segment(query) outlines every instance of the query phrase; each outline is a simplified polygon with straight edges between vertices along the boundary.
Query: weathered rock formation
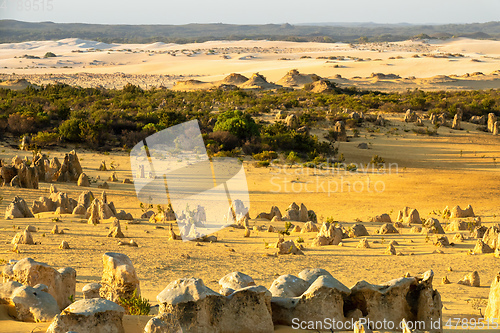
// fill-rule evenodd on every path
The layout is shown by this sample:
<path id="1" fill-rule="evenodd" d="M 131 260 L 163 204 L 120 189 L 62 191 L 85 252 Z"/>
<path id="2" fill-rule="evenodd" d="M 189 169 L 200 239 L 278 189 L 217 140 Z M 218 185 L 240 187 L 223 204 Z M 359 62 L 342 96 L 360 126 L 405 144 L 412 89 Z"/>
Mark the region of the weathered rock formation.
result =
<path id="1" fill-rule="evenodd" d="M 18 196 L 16 196 L 6 209 L 5 216 L 6 219 L 21 218 L 33 218 L 34 216 L 25 201 L 25 200 Z"/>
<path id="2" fill-rule="evenodd" d="M 194 278 L 177 280 L 169 284 L 157 297 L 160 306 L 159 314 L 172 314 L 174 319 L 183 331 L 200 332 L 240 333 L 245 332 L 273 332 L 274 328 L 271 313 L 271 294 L 267 289 L 261 286 L 250 286 L 235 291 L 228 296 L 224 296 L 217 293 L 205 286 L 202 280 Z"/>
<path id="3" fill-rule="evenodd" d="M 120 298 L 128 299 L 132 297 L 135 291 L 137 296 L 140 296 L 140 283 L 133 265 L 129 257 L 124 254 L 108 252 L 103 255 L 103 273 L 101 282 L 100 295 L 101 297 L 114 302 L 119 302 Z"/>
<path id="4" fill-rule="evenodd" d="M 122 320 L 125 311 L 120 305 L 104 299 L 92 298 L 77 301 L 66 308 L 58 315 L 56 316 L 46 332 L 49 333 L 64 333 L 68 332 L 89 333 L 124 333 L 124 329 Z"/>
<path id="5" fill-rule="evenodd" d="M 488 303 L 485 311 L 484 318 L 486 320 L 490 320 L 490 322 L 493 320 L 498 320 L 500 317 L 500 273 L 497 274 L 493 279 L 490 289 Z"/>
<path id="6" fill-rule="evenodd" d="M 4 266 L 2 274 L 4 282 L 11 281 L 16 281 L 25 285 L 33 287 L 39 284 L 43 284 L 47 286 L 48 290 L 47 292 L 55 298 L 60 309 L 62 309 L 71 304 L 70 298 L 74 297 L 76 288 L 76 271 L 71 268 L 65 268 L 56 270 L 44 263 L 38 262 L 30 258 L 25 258 L 15 263 Z"/>

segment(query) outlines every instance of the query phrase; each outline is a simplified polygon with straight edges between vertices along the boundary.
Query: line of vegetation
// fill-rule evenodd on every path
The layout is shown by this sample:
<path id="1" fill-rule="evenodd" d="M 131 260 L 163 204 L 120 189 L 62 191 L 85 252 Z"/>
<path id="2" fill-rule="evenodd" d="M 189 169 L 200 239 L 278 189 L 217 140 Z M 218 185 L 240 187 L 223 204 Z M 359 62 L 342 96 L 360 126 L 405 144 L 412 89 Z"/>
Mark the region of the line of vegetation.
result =
<path id="1" fill-rule="evenodd" d="M 332 125 L 339 120 L 345 120 L 348 128 L 356 128 L 355 119 L 349 119 L 346 111 L 369 112 L 402 113 L 409 109 L 433 113 L 445 113 L 451 119 L 460 107 L 466 119 L 473 115 L 484 115 L 500 109 L 500 90 L 479 91 L 427 92 L 417 90 L 400 93 L 387 93 L 360 91 L 354 88 L 342 89 L 338 88 L 328 93 L 314 93 L 303 90 L 248 91 L 219 89 L 193 92 L 177 92 L 165 89 L 144 90 L 130 84 L 120 90 L 108 89 L 80 88 L 62 84 L 44 86 L 39 89 L 29 88 L 19 91 L 0 89 L 0 137 L 7 135 L 19 137 L 30 135 L 34 144 L 42 148 L 67 143 L 83 144 L 87 147 L 104 151 L 118 148 L 129 149 L 148 136 L 165 128 L 193 119 L 198 119 L 209 154 L 223 156 L 253 155 L 264 167 L 279 153 L 283 153 L 291 163 L 301 160 L 310 161 L 323 161 L 335 155 L 334 137 L 324 140 L 299 128 L 306 126 L 310 128 L 318 122 L 328 122 Z M 262 116 L 277 110 L 293 113 L 298 117 L 297 129 L 291 129 L 282 121 L 274 122 L 264 121 Z"/>

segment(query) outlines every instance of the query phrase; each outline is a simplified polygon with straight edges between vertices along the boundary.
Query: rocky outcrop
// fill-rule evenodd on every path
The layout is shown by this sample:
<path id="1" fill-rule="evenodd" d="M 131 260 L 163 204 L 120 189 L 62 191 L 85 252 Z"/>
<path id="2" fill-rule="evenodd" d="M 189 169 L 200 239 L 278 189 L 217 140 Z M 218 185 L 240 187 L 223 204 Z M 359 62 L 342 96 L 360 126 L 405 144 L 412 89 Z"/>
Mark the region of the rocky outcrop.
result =
<path id="1" fill-rule="evenodd" d="M 101 297 L 114 302 L 119 302 L 119 298 L 130 299 L 136 292 L 136 296 L 140 296 L 140 283 L 133 265 L 129 257 L 124 254 L 108 252 L 103 255 L 103 273 L 101 282 L 100 295 Z"/>
<path id="2" fill-rule="evenodd" d="M 18 196 L 16 196 L 12 202 L 8 205 L 6 209 L 5 216 L 6 219 L 23 218 L 33 218 L 34 216 L 25 201 L 25 200 Z"/>
<path id="3" fill-rule="evenodd" d="M 483 242 L 483 240 L 479 239 L 478 239 L 474 248 L 472 252 L 474 254 L 482 254 L 493 253 L 494 251 L 495 250 L 488 245 Z"/>
<path id="4" fill-rule="evenodd" d="M 487 124 L 487 128 L 489 132 L 493 133 L 494 129 L 494 125 L 497 120 L 497 118 L 495 114 L 493 113 L 489 113 L 488 116 Z"/>
<path id="5" fill-rule="evenodd" d="M 369 234 L 365 226 L 361 224 L 356 224 L 352 226 L 349 231 L 349 237 L 353 238 L 358 237 L 362 237 L 369 236 Z"/>
<path id="6" fill-rule="evenodd" d="M 459 118 L 457 113 L 454 117 L 452 125 L 452 129 L 456 130 L 460 130 L 461 128 L 461 120 Z"/>
<path id="7" fill-rule="evenodd" d="M 197 332 L 218 332 L 222 333 L 259 332 L 273 332 L 274 328 L 270 310 L 271 294 L 267 289 L 261 286 L 251 286 L 237 290 L 228 296 L 224 296 L 217 293 L 205 286 L 202 280 L 194 278 L 177 280 L 169 284 L 156 298 L 160 304 L 159 314 L 172 314 L 182 331 Z"/>
<path id="8" fill-rule="evenodd" d="M 299 120 L 295 114 L 290 114 L 285 118 L 285 122 L 286 126 L 290 128 L 291 129 L 297 129 L 299 124 Z"/>
<path id="9" fill-rule="evenodd" d="M 395 228 L 393 224 L 385 223 L 387 224 L 382 225 L 380 229 L 378 231 L 379 234 L 396 234 L 400 232 Z"/>
<path id="10" fill-rule="evenodd" d="M 342 232 L 341 228 L 337 228 L 334 223 L 324 222 L 321 227 L 316 237 L 315 246 L 332 245 L 338 245 L 342 240 Z"/>
<path id="11" fill-rule="evenodd" d="M 349 296 L 351 292 L 348 288 L 331 276 L 325 275 L 321 275 L 298 297 L 284 298 L 286 297 L 273 297 L 272 302 L 272 311 L 273 321 L 275 325 L 281 325 L 292 326 L 294 320 L 305 321 L 322 321 L 326 318 L 330 318 L 336 321 L 345 321 L 344 311 L 345 299 Z"/>
<path id="12" fill-rule="evenodd" d="M 76 182 L 80 176 L 82 172 L 82 168 L 79 161 L 78 156 L 74 150 L 69 153 L 65 155 L 62 165 L 60 167 L 53 177 L 53 180 L 60 182 Z"/>
<path id="13" fill-rule="evenodd" d="M 319 230 L 316 224 L 310 221 L 306 223 L 305 223 L 303 227 L 302 227 L 300 232 L 303 233 L 316 232 L 320 231 Z"/>
<path id="14" fill-rule="evenodd" d="M 57 270 L 44 263 L 38 262 L 30 258 L 25 258 L 13 264 L 4 266 L 2 274 L 4 282 L 12 280 L 16 281 L 28 286 L 34 287 L 39 284 L 43 284 L 47 286 L 48 290 L 47 292 L 55 298 L 60 309 L 62 309 L 71 304 L 70 298 L 74 297 L 76 288 L 76 271 L 71 268 L 65 268 Z"/>
<path id="15" fill-rule="evenodd" d="M 497 273 L 492 282 L 490 289 L 488 303 L 485 311 L 484 318 L 486 320 L 490 320 L 490 323 L 493 319 L 497 321 L 500 316 L 500 273 Z"/>
<path id="16" fill-rule="evenodd" d="M 405 114 L 404 118 L 404 122 L 410 123 L 411 122 L 416 122 L 418 118 L 417 114 L 413 111 L 409 109 L 408 109 Z"/>
<path id="17" fill-rule="evenodd" d="M 446 227 L 446 231 L 450 232 L 463 231 L 468 230 L 468 226 L 467 222 L 459 220 L 454 220 L 456 221 L 451 221 Z"/>
<path id="18" fill-rule="evenodd" d="M 107 237 L 119 238 L 123 238 L 125 237 L 121 229 L 120 223 L 118 219 L 116 218 L 114 218 L 114 219 L 108 233 Z"/>
<path id="19" fill-rule="evenodd" d="M 373 321 L 382 320 L 392 321 L 399 324 L 403 319 L 408 322 L 421 321 L 425 323 L 426 331 L 435 332 L 442 332 L 442 328 L 431 329 L 431 321 L 435 321 L 442 318 L 442 304 L 440 294 L 432 288 L 433 272 L 429 271 L 424 274 L 422 278 L 411 277 L 396 279 L 379 286 L 370 284 L 364 281 L 360 281 L 352 288 L 348 303 L 344 308 L 348 311 L 361 310 L 361 317 L 369 319 Z"/>
<path id="20" fill-rule="evenodd" d="M 423 224 L 424 227 L 428 229 L 428 233 L 439 234 L 445 234 L 445 232 L 440 223 L 439 220 L 438 220 L 434 218 L 428 218 Z"/>
<path id="21" fill-rule="evenodd" d="M 420 218 L 419 212 L 415 209 L 411 209 L 410 207 L 406 207 L 401 211 L 399 211 L 397 221 L 402 222 L 408 225 L 415 224 L 421 224 L 422 222 Z"/>
<path id="22" fill-rule="evenodd" d="M 311 284 L 293 275 L 287 274 L 288 275 L 283 275 L 274 280 L 269 289 L 273 297 L 297 297 L 303 294 Z"/>
<path id="23" fill-rule="evenodd" d="M 161 333 L 178 332 L 182 332 L 181 328 L 178 323 L 175 319 L 175 316 L 169 313 L 164 313 L 156 316 L 150 319 L 146 325 L 144 329 L 144 333 Z"/>
<path id="24" fill-rule="evenodd" d="M 180 279 L 169 284 L 157 297 L 160 307 L 158 316 L 152 319 L 146 328 L 146 332 L 161 332 L 169 326 L 174 331 L 205 332 L 274 332 L 274 325 L 292 326 L 298 321 L 314 322 L 329 319 L 345 322 L 355 322 L 359 320 L 405 322 L 411 328 L 413 322 L 422 322 L 426 331 L 435 333 L 442 332 L 442 327 L 431 327 L 431 322 L 442 321 L 442 305 L 440 295 L 432 286 L 433 272 L 428 270 L 422 277 L 407 277 L 393 280 L 381 285 L 374 285 L 362 280 L 350 289 L 334 278 L 325 269 L 304 269 L 298 276 L 288 275 L 281 276 L 273 282 L 269 291 L 263 287 L 251 285 L 239 289 L 254 279 L 244 274 L 236 272 L 226 275 L 220 284 L 224 291 L 233 290 L 225 296 L 215 292 L 204 285 L 202 280 L 194 278 Z"/>
<path id="25" fill-rule="evenodd" d="M 17 233 L 14 237 L 11 242 L 11 244 L 16 245 L 21 244 L 30 245 L 34 245 L 35 243 L 32 236 L 31 232 L 29 230 L 25 229 L 24 231 Z"/>
<path id="26" fill-rule="evenodd" d="M 387 223 L 392 223 L 391 219 L 389 214 L 384 214 L 386 213 L 379 215 L 378 215 L 370 219 L 370 222 Z"/>
<path id="27" fill-rule="evenodd" d="M 460 280 L 456 283 L 459 284 L 474 287 L 480 287 L 480 278 L 477 270 L 466 275 Z"/>
<path id="28" fill-rule="evenodd" d="M 228 289 L 237 290 L 251 286 L 255 286 L 255 283 L 252 277 L 243 273 L 239 272 L 233 272 L 226 275 L 219 280 L 219 284 L 221 289 Z"/>
<path id="29" fill-rule="evenodd" d="M 90 180 L 88 176 L 84 173 L 81 173 L 77 181 L 77 186 L 84 187 L 90 187 Z"/>
<path id="30" fill-rule="evenodd" d="M 4 295 L 0 296 L 0 304 L 2 299 L 9 305 L 9 314 L 20 321 L 31 322 L 51 322 L 57 314 L 59 314 L 60 310 L 57 302 L 52 295 L 43 290 L 47 286 L 41 285 L 34 288 L 29 286 L 17 284 L 15 289 L 13 289 L 10 295 Z M 11 285 L 8 287 L 12 287 L 12 281 Z"/>
<path id="31" fill-rule="evenodd" d="M 500 248 L 499 237 L 500 239 L 500 224 L 496 224 L 488 228 L 485 233 L 482 239 L 484 243 L 494 249 L 496 248 Z"/>
<path id="32" fill-rule="evenodd" d="M 458 218 L 475 217 L 475 215 L 471 205 L 468 205 L 466 209 L 464 210 L 461 209 L 460 206 L 457 205 L 451 209 L 451 214 L 450 218 Z"/>
<path id="33" fill-rule="evenodd" d="M 104 299 L 93 298 L 89 299 L 80 300 L 72 304 L 63 310 L 60 314 L 56 316 L 46 332 L 49 333 L 64 333 L 68 332 L 89 333 L 125 333 L 122 320 L 125 310 L 117 304 Z"/>
<path id="34" fill-rule="evenodd" d="M 347 140 L 347 136 L 345 127 L 345 123 L 342 121 L 337 121 L 334 126 L 333 131 L 336 141 L 342 142 L 346 142 Z"/>
<path id="35" fill-rule="evenodd" d="M 82 292 L 84 299 L 99 298 L 100 298 L 100 288 L 103 286 L 99 283 L 88 283 L 90 284 L 86 284 L 82 289 Z"/>

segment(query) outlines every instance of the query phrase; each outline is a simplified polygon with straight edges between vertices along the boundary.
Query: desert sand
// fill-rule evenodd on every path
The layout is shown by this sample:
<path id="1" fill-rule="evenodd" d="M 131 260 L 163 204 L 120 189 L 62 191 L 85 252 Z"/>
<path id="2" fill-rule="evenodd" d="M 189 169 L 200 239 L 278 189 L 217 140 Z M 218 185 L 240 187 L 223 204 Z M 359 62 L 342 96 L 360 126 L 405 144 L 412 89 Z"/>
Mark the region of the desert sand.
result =
<path id="1" fill-rule="evenodd" d="M 471 305 L 472 299 L 487 299 L 491 282 L 498 269 L 498 259 L 491 254 L 469 255 L 476 242 L 474 238 L 440 250 L 444 253 L 436 253 L 437 248 L 424 235 L 411 234 L 407 227 L 399 235 L 376 235 L 375 231 L 382 223 L 367 222 L 372 216 L 388 212 L 395 221 L 398 211 L 406 206 L 418 209 L 422 218 L 436 217 L 445 225 L 447 220 L 433 214 L 449 206 L 471 204 L 486 227 L 499 222 L 498 186 L 500 179 L 500 137 L 475 130 L 475 125 L 462 123 L 464 130 L 456 132 L 441 126 L 438 137 L 420 136 L 403 129 L 412 129 L 415 125 L 402 122 L 401 115 L 386 115 L 392 124 L 379 133 L 362 129 L 359 137 L 338 144 L 348 163 L 356 163 L 361 166 L 376 154 L 384 158 L 387 166 L 385 172 L 374 170 L 366 172 L 328 172 L 295 166 L 256 168 L 250 158 L 244 162 L 249 187 L 251 226 L 271 225 L 269 221 L 255 219 L 256 215 L 276 204 L 283 212 L 292 202 L 303 203 L 318 214 L 318 223 L 332 217 L 346 228 L 361 220 L 368 229 L 371 249 L 355 249 L 359 239 L 345 239 L 342 246 L 310 247 L 314 234 L 291 234 L 287 239 L 304 238 L 305 256 L 266 256 L 277 250 L 264 248 L 265 242 L 272 243 L 278 239 L 278 234 L 265 231 L 252 232 L 251 238 L 243 238 L 244 230 L 228 228 L 216 233 L 219 239 L 217 243 L 205 243 L 200 247 L 193 242 L 167 241 L 167 225 L 152 224 L 145 220 L 138 224 L 121 224 L 126 239 L 135 239 L 139 248 L 119 246 L 116 239 L 106 237 L 109 221 L 93 226 L 72 215 L 56 216 L 52 213 L 40 213 L 33 219 L 6 220 L 0 214 L 0 258 L 5 260 L 31 257 L 59 268 L 69 266 L 77 270 L 77 299 L 81 298 L 81 288 L 87 283 L 99 281 L 102 273 L 102 254 L 108 251 L 124 253 L 131 257 L 140 278 L 142 295 L 156 305 L 156 295 L 171 281 L 184 277 L 201 277 L 207 286 L 218 291 L 218 280 L 231 271 L 241 271 L 253 277 L 257 283 L 268 287 L 278 275 L 295 274 L 307 267 L 320 267 L 329 270 L 335 278 L 350 287 L 360 280 L 380 284 L 408 273 L 420 274 L 431 268 L 435 273 L 434 287 L 441 293 L 443 303 L 443 318 L 479 318 L 480 312 Z M 97 171 L 102 160 L 114 165 L 119 179 L 132 178 L 128 154 L 120 152 L 103 155 L 76 147 L 84 172 L 93 179 L 100 178 L 90 189 L 98 196 L 102 191 L 96 187 L 114 171 Z M 142 213 L 132 184 L 111 183 L 106 192 L 117 208 L 126 210 L 138 218 Z M 0 206 L 1 213 L 16 194 L 30 202 L 49 192 L 50 183 L 40 183 L 40 190 L 1 188 L 0 193 L 4 199 Z M 0 332 L 43 332 L 49 324 L 13 322 L 2 309 Z M 21 245 L 19 254 L 11 252 L 10 241 L 17 231 L 30 224 L 40 229 L 33 236 L 41 245 Z M 125 316 L 126 332 L 140 332 L 149 317 Z M 482 286 L 478 288 L 457 285 L 457 281 L 473 270 L 478 270 Z M 8 160 L 16 155 L 30 157 L 32 153 L 15 150 L 7 141 L 0 145 L 0 158 Z M 83 189 L 71 184 L 57 183 L 57 188 L 75 199 Z M 318 190 L 316 183 L 344 182 L 344 191 Z M 383 255 L 387 243 L 395 239 L 400 245 L 396 247 L 404 256 Z M 367 184 L 367 179 L 378 188 L 349 189 L 347 181 L 352 185 L 357 181 Z M 50 235 L 54 217 L 59 217 L 58 227 L 64 229 L 64 235 Z M 60 156 L 74 146 L 47 152 L 52 156 Z M 69 242 L 71 249 L 62 251 L 58 247 L 63 239 Z M 368 142 L 370 149 L 357 149 L 360 142 Z M 445 275 L 452 283 L 447 285 L 439 284 Z M 384 133 L 393 128 L 398 128 L 398 135 Z M 317 128 L 318 134 L 327 129 L 324 123 Z M 454 233 L 446 233 L 451 242 Z M 304 184 L 312 186 L 308 193 Z M 274 227 L 283 228 L 284 221 Z M 182 258 L 183 254 L 189 254 L 190 259 Z M 460 231 L 467 237 L 469 231 Z"/>
<path id="2" fill-rule="evenodd" d="M 302 43 L 271 41 L 216 41 L 181 45 L 158 43 L 145 45 L 139 44 L 108 44 L 78 39 L 67 39 L 56 41 L 39 41 L 0 45 L 0 80 L 11 80 L 26 79 L 31 83 L 39 85 L 58 82 L 87 87 L 120 88 L 129 83 L 145 88 L 158 87 L 172 88 L 177 82 L 192 79 L 210 83 L 222 80 L 231 73 L 238 73 L 248 77 L 257 72 L 263 75 L 271 82 L 277 82 L 292 68 L 306 74 L 315 74 L 332 80 L 342 86 L 350 86 L 387 91 L 414 89 L 434 90 L 479 89 L 495 88 L 499 86 L 500 54 L 500 41 L 457 39 L 421 41 L 420 40 L 390 43 L 363 44 L 327 43 Z M 372 73 L 394 74 L 399 78 L 387 78 L 373 77 Z M 57 57 L 44 58 L 46 52 L 53 52 Z"/>

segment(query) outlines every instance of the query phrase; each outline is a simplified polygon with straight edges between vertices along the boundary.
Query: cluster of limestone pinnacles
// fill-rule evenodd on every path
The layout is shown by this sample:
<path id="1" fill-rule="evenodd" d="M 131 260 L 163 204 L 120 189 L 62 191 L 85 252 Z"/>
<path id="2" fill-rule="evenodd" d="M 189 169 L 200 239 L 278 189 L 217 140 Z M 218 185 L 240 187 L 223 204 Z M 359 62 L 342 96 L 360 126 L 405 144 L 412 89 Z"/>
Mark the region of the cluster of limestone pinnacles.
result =
<path id="1" fill-rule="evenodd" d="M 420 277 L 405 277 L 393 280 L 381 285 L 374 285 L 361 280 L 351 288 L 345 286 L 324 269 L 316 268 L 302 270 L 296 276 L 288 274 L 278 277 L 269 288 L 257 285 L 252 277 L 240 272 L 229 273 L 220 279 L 218 292 L 207 287 L 200 278 L 184 278 L 171 282 L 157 297 L 160 313 L 150 319 L 144 328 L 144 332 L 274 332 L 275 325 L 291 326 L 323 321 L 327 318 L 346 326 L 349 330 L 369 332 L 371 328 L 365 323 L 361 324 L 363 317 L 367 323 L 384 320 L 395 323 L 397 329 L 401 327 L 408 330 L 412 323 L 417 321 L 430 332 L 442 332 L 442 305 L 440 295 L 433 287 L 433 271 L 427 271 Z M 85 285 L 82 290 L 83 299 L 75 301 L 77 272 L 71 268 L 56 269 L 27 257 L 18 261 L 12 260 L 2 268 L 3 283 L 0 287 L 0 303 L 7 304 L 11 315 L 22 321 L 50 322 L 47 333 L 62 333 L 71 331 L 85 333 L 124 332 L 123 317 L 128 312 L 121 305 L 122 300 L 140 296 L 140 282 L 132 261 L 124 254 L 110 252 L 103 254 L 103 272 L 101 281 Z M 500 272 L 493 280 L 485 318 L 497 318 L 500 314 Z"/>

